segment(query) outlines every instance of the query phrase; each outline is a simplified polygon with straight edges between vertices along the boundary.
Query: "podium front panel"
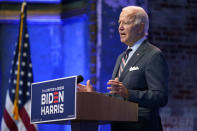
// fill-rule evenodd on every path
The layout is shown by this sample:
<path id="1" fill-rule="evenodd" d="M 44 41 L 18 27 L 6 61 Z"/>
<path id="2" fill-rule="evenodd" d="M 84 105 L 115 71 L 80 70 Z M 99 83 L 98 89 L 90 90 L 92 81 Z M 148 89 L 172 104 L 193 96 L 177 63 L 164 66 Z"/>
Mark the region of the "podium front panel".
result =
<path id="1" fill-rule="evenodd" d="M 69 120 L 76 119 L 76 95 L 77 89 L 76 91 L 77 83 L 77 76 L 71 76 L 73 77 L 69 77 L 57 79 L 46 81 L 35 83 L 32 84 L 31 91 L 31 123 L 43 123 L 56 121 Z"/>

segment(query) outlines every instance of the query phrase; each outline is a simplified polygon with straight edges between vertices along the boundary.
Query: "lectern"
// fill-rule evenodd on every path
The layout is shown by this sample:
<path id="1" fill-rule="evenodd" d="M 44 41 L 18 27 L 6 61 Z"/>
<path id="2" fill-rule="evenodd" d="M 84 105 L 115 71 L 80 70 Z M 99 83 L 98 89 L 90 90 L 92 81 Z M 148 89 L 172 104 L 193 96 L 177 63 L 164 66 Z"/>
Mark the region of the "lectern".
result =
<path id="1" fill-rule="evenodd" d="M 98 124 L 101 123 L 105 122 L 109 123 L 115 121 L 127 122 L 129 121 L 134 122 L 138 120 L 138 104 L 131 102 L 126 101 L 115 98 L 98 93 L 94 92 L 78 92 L 77 95 L 77 116 L 76 120 L 71 120 L 71 125 L 72 131 L 89 131 L 87 130 L 94 131 L 98 131 Z"/>
<path id="2" fill-rule="evenodd" d="M 34 83 L 32 84 L 31 93 L 31 123 L 38 123 L 36 124 L 44 123 L 48 123 L 55 124 L 60 123 L 66 124 L 66 121 L 71 121 L 71 125 L 72 131 L 98 131 L 98 125 L 102 123 L 109 123 L 114 121 L 129 122 L 129 121 L 133 122 L 138 120 L 138 104 L 122 100 L 105 95 L 101 93 L 93 92 L 77 92 L 77 76 L 70 77 L 57 79 L 42 82 Z"/>

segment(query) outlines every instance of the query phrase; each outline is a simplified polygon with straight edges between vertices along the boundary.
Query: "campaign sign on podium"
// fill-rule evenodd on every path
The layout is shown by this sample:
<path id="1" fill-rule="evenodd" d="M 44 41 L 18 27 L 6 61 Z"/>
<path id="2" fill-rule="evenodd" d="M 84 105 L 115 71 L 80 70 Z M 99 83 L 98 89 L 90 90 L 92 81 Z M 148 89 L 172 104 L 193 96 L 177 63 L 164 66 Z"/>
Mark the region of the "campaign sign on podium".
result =
<path id="1" fill-rule="evenodd" d="M 69 120 L 76 119 L 76 98 L 77 88 L 76 90 L 77 84 L 77 76 L 71 76 L 73 77 L 69 77 L 57 79 L 46 81 L 34 83 L 32 83 L 31 92 L 31 123 L 43 123 L 56 121 L 65 120 Z"/>

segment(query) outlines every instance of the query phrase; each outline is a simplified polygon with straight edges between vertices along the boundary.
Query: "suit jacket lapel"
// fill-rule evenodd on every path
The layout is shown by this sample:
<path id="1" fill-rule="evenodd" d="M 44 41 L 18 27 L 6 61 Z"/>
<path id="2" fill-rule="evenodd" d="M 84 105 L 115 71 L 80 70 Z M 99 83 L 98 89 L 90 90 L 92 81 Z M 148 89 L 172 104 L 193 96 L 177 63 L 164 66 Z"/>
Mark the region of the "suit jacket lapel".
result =
<path id="1" fill-rule="evenodd" d="M 144 54 L 144 50 L 146 49 L 147 44 L 146 43 L 146 39 L 135 52 L 126 65 L 123 71 L 120 76 L 119 80 L 122 80 L 120 79 L 125 78 L 123 77 L 127 74 L 130 67 L 135 65 L 137 61 L 141 59 Z"/>

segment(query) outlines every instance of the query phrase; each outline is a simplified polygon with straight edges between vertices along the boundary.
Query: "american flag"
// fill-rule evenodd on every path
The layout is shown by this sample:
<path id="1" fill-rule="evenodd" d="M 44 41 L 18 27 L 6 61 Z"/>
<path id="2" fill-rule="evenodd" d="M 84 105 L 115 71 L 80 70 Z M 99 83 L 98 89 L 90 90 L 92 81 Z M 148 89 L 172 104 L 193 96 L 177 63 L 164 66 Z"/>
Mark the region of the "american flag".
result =
<path id="1" fill-rule="evenodd" d="M 27 29 L 26 18 L 26 4 L 27 3 L 23 2 L 21 12 L 20 21 L 19 36 L 18 41 L 16 44 L 16 49 L 14 52 L 14 59 L 12 62 L 12 68 L 10 71 L 9 87 L 6 96 L 5 106 L 3 114 L 3 117 L 1 125 L 1 130 L 4 131 L 36 131 L 37 129 L 36 125 L 30 124 L 30 93 L 31 84 L 33 81 L 32 69 L 32 65 L 30 55 L 29 37 Z"/>

